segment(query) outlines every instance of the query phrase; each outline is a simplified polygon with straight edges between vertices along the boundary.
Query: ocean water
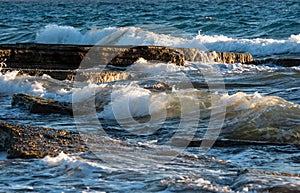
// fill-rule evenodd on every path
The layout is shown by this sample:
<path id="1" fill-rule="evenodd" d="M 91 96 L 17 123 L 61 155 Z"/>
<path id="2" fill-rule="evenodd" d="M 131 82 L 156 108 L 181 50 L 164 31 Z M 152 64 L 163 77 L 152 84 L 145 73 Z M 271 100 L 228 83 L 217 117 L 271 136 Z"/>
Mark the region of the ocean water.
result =
<path id="1" fill-rule="evenodd" d="M 0 73 L 0 121 L 9 123 L 65 129 L 82 132 L 82 136 L 100 134 L 95 143 L 88 144 L 92 152 L 67 155 L 62 152 L 59 156 L 40 159 L 6 159 L 5 152 L 0 153 L 0 192 L 204 192 L 300 192 L 300 186 L 300 70 L 300 66 L 286 67 L 278 66 L 272 63 L 258 65 L 232 64 L 217 64 L 208 57 L 206 61 L 191 62 L 185 61 L 185 66 L 179 67 L 173 64 L 141 59 L 124 70 L 133 76 L 128 80 L 117 81 L 108 83 L 97 83 L 92 80 L 85 82 L 58 81 L 46 75 L 39 77 L 24 75 L 19 76 L 17 71 Z M 203 50 L 227 51 L 249 53 L 256 58 L 300 58 L 300 4 L 299 0 L 276 1 L 261 1 L 256 0 L 234 1 L 217 0 L 213 1 L 197 0 L 150 1 L 146 0 L 92 0 L 86 1 L 68 0 L 21 0 L 0 0 L 0 44 L 28 42 L 55 44 L 104 45 L 151 45 L 192 48 Z M 76 102 L 92 99 L 96 102 L 90 107 L 97 108 L 88 116 L 46 115 L 30 114 L 26 109 L 10 106 L 13 93 L 26 93 L 74 103 L 73 107 L 76 115 Z M 262 144 L 218 146 L 207 148 L 203 145 L 196 147 L 188 147 L 184 141 L 197 140 L 202 138 L 225 140 L 246 140 L 260 142 Z M 0 68 L 5 66 L 5 61 L 0 61 Z"/>

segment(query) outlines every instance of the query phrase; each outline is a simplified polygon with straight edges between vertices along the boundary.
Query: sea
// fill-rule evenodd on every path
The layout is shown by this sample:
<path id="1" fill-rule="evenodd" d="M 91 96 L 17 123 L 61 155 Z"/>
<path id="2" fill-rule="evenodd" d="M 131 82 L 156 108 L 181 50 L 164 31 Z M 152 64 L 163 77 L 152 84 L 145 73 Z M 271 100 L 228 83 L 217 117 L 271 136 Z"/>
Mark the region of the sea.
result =
<path id="1" fill-rule="evenodd" d="M 235 63 L 231 64 L 217 63 L 210 58 L 200 61 L 186 61 L 184 66 L 158 61 L 148 61 L 142 58 L 123 70 L 132 75 L 130 79 L 103 83 L 88 81 L 59 81 L 47 75 L 40 76 L 18 75 L 18 71 L 0 72 L 0 122 L 70 130 L 80 132 L 82 137 L 95 136 L 93 142 L 88 142 L 89 152 L 70 154 L 61 153 L 56 157 L 47 157 L 40 159 L 6 159 L 6 152 L 0 152 L 0 192 L 215 192 L 300 192 L 300 66 L 283 67 L 271 61 L 260 65 Z M 300 0 L 292 0 L 121 0 L 0 0 L 0 44 L 29 43 L 115 46 L 139 46 L 144 45 L 167 46 L 177 48 L 196 48 L 200 51 L 235 52 L 252 54 L 255 59 L 278 58 L 300 59 Z M 25 93 L 66 102 L 73 102 L 74 109 L 85 108 L 92 109 L 91 113 L 75 116 L 52 114 L 32 114 L 26 109 L 10 105 L 14 93 Z M 5 61 L 0 61 L 0 68 L 5 66 Z M 87 103 L 92 98 L 93 104 Z M 195 145 L 188 145 L 193 140 Z M 242 141 L 252 143 L 236 143 Z"/>

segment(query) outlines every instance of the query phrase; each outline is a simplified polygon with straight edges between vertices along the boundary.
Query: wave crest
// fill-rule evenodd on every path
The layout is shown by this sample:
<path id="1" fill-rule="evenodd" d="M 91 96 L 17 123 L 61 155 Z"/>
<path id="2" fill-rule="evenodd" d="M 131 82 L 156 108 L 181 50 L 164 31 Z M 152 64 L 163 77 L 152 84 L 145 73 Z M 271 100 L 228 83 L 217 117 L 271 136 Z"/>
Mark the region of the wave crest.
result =
<path id="1" fill-rule="evenodd" d="M 199 34 L 195 37 L 187 38 L 175 37 L 171 35 L 161 34 L 148 31 L 138 27 L 111 27 L 100 29 L 94 29 L 84 32 L 79 29 L 69 26 L 60 26 L 54 24 L 48 25 L 43 29 L 38 32 L 35 41 L 38 43 L 63 44 L 86 44 L 93 45 L 97 44 L 104 45 L 147 45 L 168 46 L 175 47 L 198 48 L 201 50 L 212 50 L 224 52 L 230 51 L 237 52 L 249 53 L 255 56 L 265 56 L 275 54 L 287 54 L 285 53 L 295 54 L 300 53 L 300 34 L 293 34 L 287 39 L 271 39 L 257 38 L 253 39 L 237 38 L 232 38 L 222 35 L 216 35 L 212 36 Z"/>

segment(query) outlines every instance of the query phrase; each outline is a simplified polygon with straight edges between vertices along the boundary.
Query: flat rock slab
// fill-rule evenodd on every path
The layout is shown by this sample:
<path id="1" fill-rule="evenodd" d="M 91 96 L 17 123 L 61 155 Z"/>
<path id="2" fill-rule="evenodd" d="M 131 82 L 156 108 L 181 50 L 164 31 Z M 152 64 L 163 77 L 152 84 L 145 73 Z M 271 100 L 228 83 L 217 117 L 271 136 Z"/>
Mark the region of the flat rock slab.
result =
<path id="1" fill-rule="evenodd" d="M 5 123 L 0 122 L 0 149 L 5 150 L 8 152 L 7 158 L 42 158 L 48 155 L 51 156 L 57 156 L 61 152 L 69 154 L 73 153 L 84 152 L 88 150 L 88 149 L 84 142 L 78 133 L 66 130 L 59 130 L 47 128 L 39 127 L 35 127 L 20 125 L 13 125 Z"/>
<path id="2" fill-rule="evenodd" d="M 19 105 L 24 107 L 30 111 L 30 113 L 34 113 L 49 114 L 53 113 L 58 114 L 73 115 L 72 105 L 71 103 L 63 102 L 58 101 L 46 98 L 33 96 L 33 95 L 18 93 L 20 94 L 14 94 L 12 98 L 12 106 Z"/>
<path id="3" fill-rule="evenodd" d="M 227 63 L 251 63 L 255 61 L 250 54 L 226 52 L 202 51 L 196 48 L 175 48 L 159 46 L 121 46 L 77 45 L 55 44 L 18 43 L 20 44 L 0 44 L 0 62 L 4 60 L 8 68 L 35 69 L 60 70 L 74 70 L 79 68 L 81 63 L 83 62 L 85 68 L 90 68 L 94 66 L 105 65 L 110 64 L 120 66 L 129 65 L 136 61 L 137 58 L 142 57 L 147 60 L 159 60 L 165 62 L 172 62 L 178 65 L 183 65 L 183 60 L 203 62 L 209 57 L 216 62 Z"/>

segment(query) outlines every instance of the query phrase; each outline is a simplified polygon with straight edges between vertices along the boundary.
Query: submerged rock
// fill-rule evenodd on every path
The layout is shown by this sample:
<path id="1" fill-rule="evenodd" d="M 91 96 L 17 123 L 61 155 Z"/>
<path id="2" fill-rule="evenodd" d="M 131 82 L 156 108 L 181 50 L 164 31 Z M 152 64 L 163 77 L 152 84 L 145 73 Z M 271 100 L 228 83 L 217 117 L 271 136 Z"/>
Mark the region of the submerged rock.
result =
<path id="1" fill-rule="evenodd" d="M 7 158 L 41 158 L 47 156 L 56 156 L 62 151 L 67 154 L 87 151 L 88 149 L 84 142 L 78 133 L 66 130 L 59 130 L 47 128 L 39 127 L 35 127 L 20 125 L 13 125 L 5 123 L 0 122 L 0 149 L 5 150 L 8 152 Z"/>
<path id="2" fill-rule="evenodd" d="M 31 112 L 29 113 L 33 113 L 52 114 L 50 113 L 61 114 L 72 115 L 73 113 L 72 108 L 72 104 L 70 103 L 65 102 L 61 102 L 51 99 L 33 96 L 33 95 L 18 93 L 20 94 L 14 94 L 12 98 L 12 106 L 19 105 L 23 106 Z"/>

